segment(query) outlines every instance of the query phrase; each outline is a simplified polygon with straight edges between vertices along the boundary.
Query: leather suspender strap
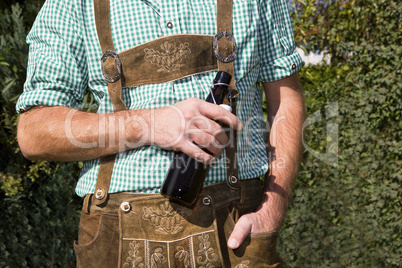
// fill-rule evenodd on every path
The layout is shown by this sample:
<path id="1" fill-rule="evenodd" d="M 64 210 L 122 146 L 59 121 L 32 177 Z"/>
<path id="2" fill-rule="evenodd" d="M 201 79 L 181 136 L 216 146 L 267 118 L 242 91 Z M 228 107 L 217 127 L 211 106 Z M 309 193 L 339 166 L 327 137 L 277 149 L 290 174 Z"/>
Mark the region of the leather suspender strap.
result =
<path id="1" fill-rule="evenodd" d="M 103 55 L 106 55 L 107 50 L 111 52 L 110 56 L 103 57 L 102 60 L 106 62 L 111 61 L 117 62 L 116 58 L 113 57 L 114 47 L 111 30 L 109 0 L 94 0 L 95 19 L 97 32 Z M 113 155 L 102 158 L 98 174 L 94 197 L 95 197 L 92 202 L 99 206 L 106 204 L 114 165 L 115 161 L 116 155 Z M 122 99 L 122 84 L 123 78 L 121 73 L 121 77 L 115 81 L 108 81 L 108 92 L 115 112 L 127 109 Z M 117 72 L 118 64 L 108 64 L 110 67 L 103 71 L 109 75 L 113 75 Z"/>
<path id="2" fill-rule="evenodd" d="M 236 90 L 234 75 L 234 66 L 233 61 L 235 56 L 236 50 L 235 52 L 236 47 L 234 39 L 230 40 L 232 36 L 233 7 L 233 6 L 233 0 L 217 0 L 217 36 L 221 38 L 217 41 L 218 45 L 218 52 L 223 58 L 230 57 L 231 53 L 234 56 L 225 62 L 218 58 L 218 71 L 224 71 L 232 75 L 232 79 L 230 85 L 231 90 Z"/>
<path id="3" fill-rule="evenodd" d="M 236 44 L 232 34 L 233 12 L 233 0 L 217 0 L 217 34 L 216 38 L 220 38 L 217 42 L 218 47 L 216 48 L 218 53 L 218 71 L 224 71 L 232 75 L 230 86 L 231 92 L 231 96 L 229 96 L 232 108 L 232 112 L 236 115 L 236 101 L 235 97 L 239 94 L 236 89 L 234 71 L 234 61 L 236 54 Z M 229 160 L 226 168 L 227 174 L 227 182 L 230 188 L 239 189 L 237 149 L 237 133 L 232 129 L 227 131 L 228 138 L 230 136 L 230 144 L 225 148 L 226 156 Z"/>
<path id="4" fill-rule="evenodd" d="M 111 27 L 110 18 L 110 9 L 109 4 L 110 6 L 109 0 L 94 0 L 94 4 L 95 20 L 98 37 L 102 52 L 103 55 L 109 50 L 114 51 L 114 44 L 113 44 Z"/>
<path id="5" fill-rule="evenodd" d="M 124 77 L 121 71 L 121 63 L 119 58 L 115 50 L 112 37 L 110 18 L 110 13 L 109 0 L 94 0 L 95 19 L 97 32 L 102 52 L 104 56 L 102 58 L 103 66 L 108 66 L 102 71 L 110 77 L 119 74 L 114 80 L 108 81 L 108 90 L 113 107 L 114 111 L 118 111 L 127 109 L 122 99 L 122 85 L 124 82 Z"/>

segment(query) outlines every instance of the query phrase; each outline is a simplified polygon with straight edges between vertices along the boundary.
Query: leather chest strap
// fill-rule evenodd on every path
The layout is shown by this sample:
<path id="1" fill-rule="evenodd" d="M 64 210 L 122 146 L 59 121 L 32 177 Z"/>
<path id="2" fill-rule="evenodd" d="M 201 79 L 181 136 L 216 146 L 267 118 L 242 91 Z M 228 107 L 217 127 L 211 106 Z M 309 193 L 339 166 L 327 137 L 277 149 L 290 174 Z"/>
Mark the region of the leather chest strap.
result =
<path id="1" fill-rule="evenodd" d="M 218 66 L 216 57 L 212 48 L 214 36 L 212 35 L 186 34 L 173 35 L 161 37 L 121 52 L 118 55 L 121 60 L 124 76 L 123 87 L 135 87 L 148 84 L 165 83 L 173 81 L 196 74 L 217 70 Z"/>

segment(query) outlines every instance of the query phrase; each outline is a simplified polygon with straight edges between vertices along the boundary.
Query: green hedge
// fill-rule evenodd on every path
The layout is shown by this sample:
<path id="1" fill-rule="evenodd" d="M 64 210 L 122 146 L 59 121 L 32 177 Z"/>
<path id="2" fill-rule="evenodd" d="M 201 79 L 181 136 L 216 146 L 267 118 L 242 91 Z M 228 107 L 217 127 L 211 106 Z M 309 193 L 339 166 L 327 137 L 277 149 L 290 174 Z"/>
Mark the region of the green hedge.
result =
<path id="1" fill-rule="evenodd" d="M 401 134 L 402 130 L 401 109 L 401 45 L 402 38 L 400 24 L 401 5 L 394 1 L 320 1 L 320 5 L 312 1 L 293 1 L 299 12 L 293 13 L 297 38 L 307 44 L 308 49 L 324 48 L 332 55 L 331 66 L 304 67 L 300 75 L 305 92 L 309 117 L 305 129 L 306 150 L 287 220 L 282 232 L 280 243 L 281 255 L 289 267 L 401 267 L 402 247 L 401 190 Z"/>
<path id="2" fill-rule="evenodd" d="M 78 231 L 79 213 L 81 200 L 73 193 L 79 172 L 79 163 L 69 163 L 31 162 L 25 159 L 19 150 L 16 138 L 16 130 L 17 116 L 15 112 L 15 102 L 22 89 L 25 78 L 28 48 L 25 42 L 27 31 L 43 1 L 27 1 L 24 5 L 15 4 L 6 9 L 2 1 L 0 13 L 0 81 L 1 95 L 0 104 L 1 110 L 0 121 L 1 125 L 0 136 L 1 156 L 0 171 L 0 267 L 75 267 L 75 258 L 73 250 L 73 243 Z"/>

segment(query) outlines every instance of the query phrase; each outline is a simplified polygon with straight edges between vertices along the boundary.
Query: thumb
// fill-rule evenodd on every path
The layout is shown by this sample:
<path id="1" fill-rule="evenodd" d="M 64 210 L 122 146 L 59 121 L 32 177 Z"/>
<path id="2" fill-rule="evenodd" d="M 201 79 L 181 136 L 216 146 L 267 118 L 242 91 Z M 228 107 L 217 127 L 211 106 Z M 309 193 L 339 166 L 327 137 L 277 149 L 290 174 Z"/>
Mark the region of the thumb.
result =
<path id="1" fill-rule="evenodd" d="M 240 218 L 236 224 L 228 240 L 227 244 L 229 248 L 233 249 L 237 249 L 243 242 L 246 237 L 250 233 L 252 226 L 252 222 L 246 219 L 248 218 L 244 217 L 240 217 Z"/>

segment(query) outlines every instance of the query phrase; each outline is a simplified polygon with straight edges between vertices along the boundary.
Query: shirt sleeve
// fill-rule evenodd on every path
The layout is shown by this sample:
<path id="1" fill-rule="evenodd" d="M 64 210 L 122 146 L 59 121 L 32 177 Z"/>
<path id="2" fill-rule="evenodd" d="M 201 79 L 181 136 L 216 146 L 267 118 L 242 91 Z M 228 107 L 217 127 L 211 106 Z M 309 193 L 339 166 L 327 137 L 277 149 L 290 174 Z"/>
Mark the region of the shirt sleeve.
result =
<path id="1" fill-rule="evenodd" d="M 261 1 L 261 7 L 260 20 L 258 26 L 258 41 L 259 53 L 262 65 L 261 66 L 258 81 L 261 82 L 269 82 L 278 80 L 287 77 L 300 70 L 304 63 L 297 51 L 294 40 L 293 29 L 287 4 L 288 1 L 280 0 L 275 0 L 271 1 Z"/>
<path id="2" fill-rule="evenodd" d="M 83 102 L 88 82 L 87 63 L 84 43 L 82 33 L 82 24 L 79 20 L 74 5 L 74 1 L 47 0 L 38 15 L 30 32 L 27 37 L 27 42 L 29 45 L 29 51 L 27 73 L 27 77 L 24 85 L 24 89 L 17 102 L 16 109 L 18 113 L 23 112 L 34 106 L 46 105 L 49 106 L 56 106 L 79 107 Z"/>

